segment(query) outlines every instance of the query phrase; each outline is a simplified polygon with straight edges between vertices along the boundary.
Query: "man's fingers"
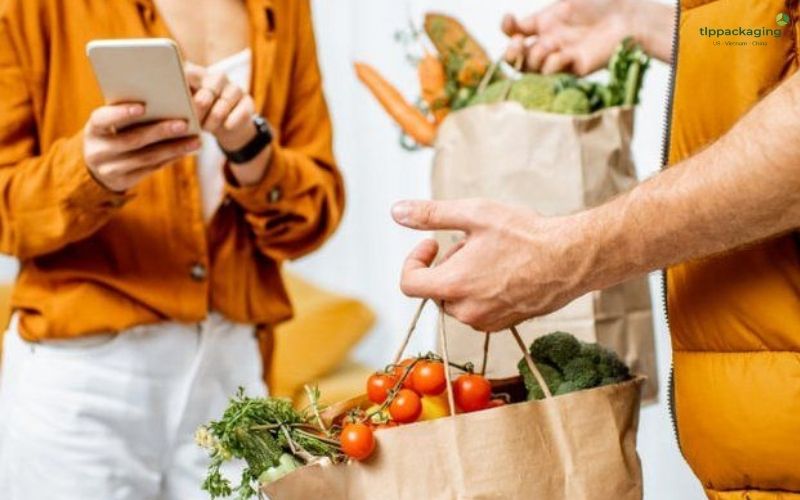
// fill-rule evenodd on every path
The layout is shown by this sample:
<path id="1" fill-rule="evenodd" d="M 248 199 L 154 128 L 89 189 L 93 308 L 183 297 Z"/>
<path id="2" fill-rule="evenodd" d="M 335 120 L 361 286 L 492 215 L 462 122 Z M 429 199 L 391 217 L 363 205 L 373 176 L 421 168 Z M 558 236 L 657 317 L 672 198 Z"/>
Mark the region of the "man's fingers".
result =
<path id="1" fill-rule="evenodd" d="M 513 35 L 510 40 L 509 44 L 504 57 L 506 62 L 507 62 L 513 66 L 517 66 L 517 61 L 524 58 L 526 49 L 525 44 L 525 38 L 521 35 Z"/>
<path id="2" fill-rule="evenodd" d="M 432 274 L 433 270 L 430 268 L 438 252 L 438 245 L 436 241 L 431 239 L 427 239 L 418 244 L 405 260 L 403 267 L 401 281 L 401 289 L 405 295 L 416 297 L 429 297 L 438 298 L 433 295 L 437 290 Z"/>
<path id="3" fill-rule="evenodd" d="M 94 110 L 89 119 L 89 132 L 95 135 L 108 135 L 112 134 L 118 129 L 130 124 L 143 115 L 144 115 L 145 109 L 143 105 L 139 103 L 130 103 L 126 104 L 120 104 L 103 106 Z"/>
<path id="4" fill-rule="evenodd" d="M 541 73 L 547 75 L 557 73 L 563 71 L 572 64 L 567 54 L 561 51 L 554 51 L 547 56 L 541 66 Z"/>
<path id="5" fill-rule="evenodd" d="M 466 239 L 461 239 L 455 244 L 450 248 L 447 251 L 443 256 L 441 256 L 438 262 L 442 263 L 448 260 L 448 259 L 462 248 L 463 248 L 466 243 Z"/>
<path id="6" fill-rule="evenodd" d="M 417 200 L 415 201 L 402 201 L 395 204 L 392 208 L 392 215 L 396 222 L 409 228 L 421 230 L 440 230 L 449 229 L 467 231 L 478 223 L 477 219 L 480 215 L 480 209 L 477 205 L 477 201 L 469 200 L 435 201 Z"/>
<path id="7" fill-rule="evenodd" d="M 526 69 L 529 71 L 539 72 L 542 68 L 544 63 L 549 56 L 556 51 L 556 46 L 549 41 L 543 38 L 539 38 L 531 45 L 527 52 L 525 64 Z"/>
<path id="8" fill-rule="evenodd" d="M 509 36 L 517 35 L 530 36 L 539 34 L 540 26 L 538 14 L 531 15 L 521 19 L 509 14 L 503 18 L 502 25 L 502 29 L 505 34 Z"/>

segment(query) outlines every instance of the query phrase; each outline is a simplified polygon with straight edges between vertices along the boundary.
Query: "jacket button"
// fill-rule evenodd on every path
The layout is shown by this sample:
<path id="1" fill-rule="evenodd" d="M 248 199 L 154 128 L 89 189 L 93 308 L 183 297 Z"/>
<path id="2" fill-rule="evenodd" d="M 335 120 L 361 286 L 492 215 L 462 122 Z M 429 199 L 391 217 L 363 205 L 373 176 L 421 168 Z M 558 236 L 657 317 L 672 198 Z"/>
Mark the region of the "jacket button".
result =
<path id="1" fill-rule="evenodd" d="M 207 267 L 200 263 L 196 263 L 191 266 L 190 271 L 190 277 L 195 281 L 199 282 L 205 280 L 207 276 Z"/>
<path id="2" fill-rule="evenodd" d="M 118 208 L 122 207 L 125 203 L 127 201 L 123 198 L 119 197 L 115 198 L 113 198 L 104 202 L 103 203 L 103 207 L 110 208 Z"/>
<path id="3" fill-rule="evenodd" d="M 268 194 L 268 201 L 271 203 L 276 203 L 280 200 L 282 196 L 282 192 L 280 188 L 278 187 L 274 187 L 276 188 L 271 189 Z"/>

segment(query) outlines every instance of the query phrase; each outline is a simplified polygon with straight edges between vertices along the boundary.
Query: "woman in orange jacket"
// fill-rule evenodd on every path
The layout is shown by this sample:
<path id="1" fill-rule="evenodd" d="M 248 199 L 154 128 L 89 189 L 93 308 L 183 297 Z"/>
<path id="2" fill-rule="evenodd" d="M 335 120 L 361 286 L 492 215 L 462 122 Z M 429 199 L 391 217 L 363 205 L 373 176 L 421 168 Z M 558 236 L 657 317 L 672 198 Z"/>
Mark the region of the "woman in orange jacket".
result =
<path id="1" fill-rule="evenodd" d="M 63 2 L 56 0 L 1 0 L 0 13 L 0 251 L 16 256 L 21 264 L 12 299 L 14 318 L 6 336 L 0 393 L 0 499 L 204 498 L 200 488 L 205 459 L 192 443 L 194 427 L 220 413 L 228 397 L 240 384 L 255 393 L 264 391 L 259 351 L 268 356 L 271 326 L 289 318 L 292 312 L 279 273 L 282 261 L 312 252 L 334 231 L 343 211 L 343 185 L 332 155 L 331 125 L 322 93 L 308 0 L 138 0 Z M 168 37 L 176 39 L 187 62 L 187 74 L 203 129 L 201 136 L 182 138 L 187 124 L 177 119 L 129 128 L 125 125 L 143 113 L 148 103 L 105 105 L 83 50 L 93 38 Z"/>

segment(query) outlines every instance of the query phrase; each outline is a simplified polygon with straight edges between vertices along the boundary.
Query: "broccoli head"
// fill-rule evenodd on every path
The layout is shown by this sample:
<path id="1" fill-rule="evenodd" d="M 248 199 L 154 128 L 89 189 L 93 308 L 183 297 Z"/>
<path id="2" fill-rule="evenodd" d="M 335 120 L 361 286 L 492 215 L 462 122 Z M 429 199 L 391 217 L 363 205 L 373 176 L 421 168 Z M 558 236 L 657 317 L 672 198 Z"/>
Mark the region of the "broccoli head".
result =
<path id="1" fill-rule="evenodd" d="M 563 332 L 554 332 L 536 339 L 531 346 L 530 350 L 531 354 L 535 361 L 541 361 L 549 363 L 562 371 L 566 365 L 580 354 L 581 348 L 581 342 L 576 339 L 573 335 Z"/>
<path id="2" fill-rule="evenodd" d="M 546 383 L 554 395 L 559 395 L 600 386 L 622 382 L 630 377 L 629 369 L 614 352 L 597 344 L 581 342 L 570 334 L 563 332 L 555 332 L 536 339 L 530 347 L 530 352 Z M 523 358 L 518 366 L 528 393 L 528 400 L 544 399 L 544 393 Z"/>
<path id="3" fill-rule="evenodd" d="M 619 382 L 629 378 L 630 374 L 629 368 L 619 358 L 614 352 L 597 344 L 592 344 L 584 343 L 581 347 L 580 357 L 591 360 L 593 364 L 595 364 L 600 375 L 603 380 L 608 380 L 608 382 L 602 382 L 602 385 Z"/>
<path id="4" fill-rule="evenodd" d="M 597 365 L 587 358 L 577 357 L 568 362 L 563 370 L 564 380 L 572 382 L 577 390 L 595 387 L 600 383 L 602 378 Z"/>
<path id="5" fill-rule="evenodd" d="M 571 87 L 560 91 L 555 97 L 552 103 L 551 111 L 556 113 L 577 115 L 578 114 L 585 114 L 589 113 L 591 108 L 590 101 L 586 94 L 578 88 Z"/>
<path id="6" fill-rule="evenodd" d="M 531 110 L 550 111 L 555 97 L 555 88 L 553 79 L 548 77 L 537 74 L 527 74 L 515 82 L 512 86 L 507 99 L 518 102 L 525 108 Z"/>
<path id="7" fill-rule="evenodd" d="M 544 399 L 544 392 L 531 371 L 528 366 L 525 358 L 522 358 L 518 364 L 518 368 L 521 374 L 528 393 L 527 400 L 539 399 Z M 549 389 L 554 393 L 558 387 L 562 384 L 563 380 L 561 373 L 553 367 L 545 363 L 537 362 L 536 365 Z"/>

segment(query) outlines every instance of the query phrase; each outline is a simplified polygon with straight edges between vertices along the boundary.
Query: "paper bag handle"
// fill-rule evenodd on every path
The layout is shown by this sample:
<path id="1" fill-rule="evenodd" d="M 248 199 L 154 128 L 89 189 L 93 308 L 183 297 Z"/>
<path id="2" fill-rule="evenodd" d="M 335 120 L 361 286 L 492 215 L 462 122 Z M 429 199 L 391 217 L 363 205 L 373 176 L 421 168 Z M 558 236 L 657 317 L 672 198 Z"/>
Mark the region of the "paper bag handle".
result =
<path id="1" fill-rule="evenodd" d="M 489 68 L 485 73 L 478 86 L 476 93 L 480 94 L 486 90 L 496 70 L 500 63 L 499 61 L 493 61 Z M 513 82 L 513 80 L 510 79 L 506 80 L 507 84 L 502 94 L 501 101 L 507 101 L 510 93 Z M 523 56 L 518 56 L 515 61 L 513 66 L 517 72 L 521 71 L 524 60 Z"/>
<path id="2" fill-rule="evenodd" d="M 451 416 L 454 415 L 455 409 L 454 397 L 452 388 L 452 384 L 449 367 L 449 356 L 445 323 L 445 316 L 443 302 L 438 304 L 439 314 L 439 331 L 442 348 L 442 356 L 445 367 L 446 387 Z M 552 393 L 531 356 L 515 326 L 511 326 L 509 329 L 517 344 L 521 351 L 528 366 L 536 380 L 542 389 L 546 399 L 553 398 Z M 394 358 L 393 363 L 395 365 L 399 363 L 408 344 L 415 330 L 428 299 L 423 299 L 419 303 L 405 336 Z M 484 347 L 488 347 L 488 332 L 487 335 L 487 343 Z M 484 358 L 484 370 L 486 361 Z"/>

